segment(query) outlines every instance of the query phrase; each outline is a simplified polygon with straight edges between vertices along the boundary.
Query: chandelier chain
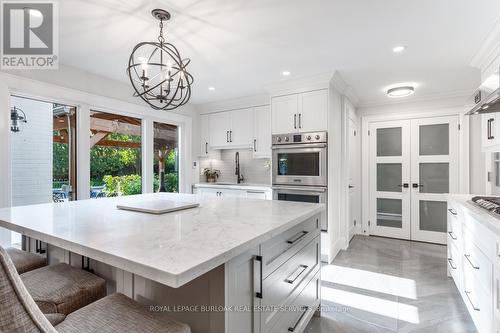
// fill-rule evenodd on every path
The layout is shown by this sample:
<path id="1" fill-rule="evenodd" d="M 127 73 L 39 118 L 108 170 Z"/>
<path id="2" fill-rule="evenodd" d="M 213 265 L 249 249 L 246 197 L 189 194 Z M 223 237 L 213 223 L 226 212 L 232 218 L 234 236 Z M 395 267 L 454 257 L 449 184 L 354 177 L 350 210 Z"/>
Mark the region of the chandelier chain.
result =
<path id="1" fill-rule="evenodd" d="M 159 25 L 160 30 L 158 38 L 158 42 L 159 41 L 161 45 L 163 45 L 165 41 L 165 39 L 163 35 L 163 21 L 161 18 Z"/>

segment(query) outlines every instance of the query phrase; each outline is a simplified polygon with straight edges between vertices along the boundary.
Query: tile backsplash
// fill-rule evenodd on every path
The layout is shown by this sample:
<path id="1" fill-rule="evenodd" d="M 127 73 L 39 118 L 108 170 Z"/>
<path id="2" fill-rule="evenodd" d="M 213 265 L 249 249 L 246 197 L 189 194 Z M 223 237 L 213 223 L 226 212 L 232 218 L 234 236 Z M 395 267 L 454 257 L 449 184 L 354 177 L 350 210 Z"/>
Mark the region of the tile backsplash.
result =
<path id="1" fill-rule="evenodd" d="M 221 171 L 221 177 L 219 177 L 218 181 L 223 182 L 236 182 L 235 167 L 235 156 L 236 152 L 240 152 L 240 171 L 244 178 L 243 183 L 266 184 L 271 184 L 271 163 L 269 158 L 254 159 L 253 154 L 251 150 L 246 150 L 230 149 L 230 150 L 221 150 L 221 159 L 202 159 L 199 161 L 201 173 L 203 169 L 209 167 L 217 169 Z M 200 182 L 205 182 L 206 180 L 205 176 L 201 174 L 200 176 Z"/>

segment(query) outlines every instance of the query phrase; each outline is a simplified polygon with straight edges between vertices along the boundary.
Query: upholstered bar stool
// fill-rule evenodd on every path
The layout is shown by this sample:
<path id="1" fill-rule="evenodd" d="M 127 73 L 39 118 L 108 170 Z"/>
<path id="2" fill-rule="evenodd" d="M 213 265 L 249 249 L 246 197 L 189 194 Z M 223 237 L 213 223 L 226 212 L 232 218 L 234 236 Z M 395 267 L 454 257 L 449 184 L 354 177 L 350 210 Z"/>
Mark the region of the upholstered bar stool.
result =
<path id="1" fill-rule="evenodd" d="M 40 310 L 24 285 L 12 262 L 4 249 L 0 246 L 0 332 L 53 333 L 77 332 L 82 333 L 99 332 L 104 333 L 127 332 L 189 333 L 190 329 L 188 325 L 174 320 L 157 313 L 149 312 L 146 308 L 122 294 L 113 294 L 72 313 L 66 317 L 61 314 L 54 315 L 50 314 L 44 315 Z M 48 319 L 62 322 L 54 327 Z"/>
<path id="2" fill-rule="evenodd" d="M 10 247 L 6 249 L 6 250 L 12 261 L 18 273 L 20 274 L 39 268 L 43 267 L 47 265 L 47 261 L 45 257 L 37 254 L 28 252 L 15 248 Z"/>
<path id="3" fill-rule="evenodd" d="M 64 263 L 47 266 L 21 274 L 21 278 L 28 291 L 43 313 L 60 313 L 66 315 L 106 296 L 106 284 L 105 280 L 91 273 Z"/>

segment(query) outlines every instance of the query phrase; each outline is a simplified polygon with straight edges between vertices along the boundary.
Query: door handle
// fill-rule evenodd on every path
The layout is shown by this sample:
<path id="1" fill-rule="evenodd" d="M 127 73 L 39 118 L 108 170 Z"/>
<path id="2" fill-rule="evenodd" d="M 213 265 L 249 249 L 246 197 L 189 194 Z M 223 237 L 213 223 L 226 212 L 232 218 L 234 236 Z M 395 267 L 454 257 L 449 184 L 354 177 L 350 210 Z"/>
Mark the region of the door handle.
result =
<path id="1" fill-rule="evenodd" d="M 413 183 L 412 186 L 414 188 L 424 187 L 425 186 L 417 183 Z"/>
<path id="2" fill-rule="evenodd" d="M 226 131 L 226 142 L 229 142 L 229 131 Z"/>
<path id="3" fill-rule="evenodd" d="M 302 128 L 301 125 L 301 113 L 299 113 L 298 121 L 299 125 L 299 129 Z"/>
<path id="4" fill-rule="evenodd" d="M 254 146 L 254 152 L 258 151 L 256 149 L 256 139 L 253 140 Z"/>
<path id="5" fill-rule="evenodd" d="M 487 122 L 487 139 L 490 140 L 494 139 L 494 135 L 492 135 L 492 123 L 493 123 L 495 119 L 493 118 L 489 118 Z"/>
<path id="6" fill-rule="evenodd" d="M 294 114 L 294 129 L 298 128 L 297 127 L 296 122 L 297 124 L 297 114 Z"/>
<path id="7" fill-rule="evenodd" d="M 354 185 L 348 185 L 348 188 L 351 189 L 355 187 Z"/>
<path id="8" fill-rule="evenodd" d="M 409 186 L 409 184 L 407 183 L 402 183 L 404 184 L 399 184 L 398 187 L 408 188 Z"/>
<path id="9" fill-rule="evenodd" d="M 229 131 L 229 134 L 230 142 L 232 142 L 232 131 L 233 130 Z"/>
<path id="10" fill-rule="evenodd" d="M 208 154 L 208 142 L 206 142 L 205 145 L 205 153 Z"/>

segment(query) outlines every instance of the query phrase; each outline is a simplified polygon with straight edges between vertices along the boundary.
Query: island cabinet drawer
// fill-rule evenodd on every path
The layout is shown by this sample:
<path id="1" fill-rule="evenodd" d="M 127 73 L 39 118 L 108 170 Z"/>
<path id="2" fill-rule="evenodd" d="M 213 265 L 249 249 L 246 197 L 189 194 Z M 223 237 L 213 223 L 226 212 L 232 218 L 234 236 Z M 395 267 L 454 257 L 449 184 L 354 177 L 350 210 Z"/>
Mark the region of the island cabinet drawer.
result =
<path id="1" fill-rule="evenodd" d="M 493 299 L 492 294 L 487 292 L 482 288 L 482 284 L 475 275 L 472 268 L 468 267 L 464 267 L 463 272 L 464 275 L 463 282 L 462 296 L 469 312 L 477 328 L 478 332 L 492 332 L 492 326 L 494 318 L 493 307 Z"/>
<path id="2" fill-rule="evenodd" d="M 319 305 L 320 301 L 320 275 L 319 271 L 302 291 L 294 300 L 290 305 L 286 307 L 276 324 L 271 329 L 269 332 L 278 333 L 288 333 L 292 332 L 297 333 L 303 332 L 309 321 Z"/>
<path id="3" fill-rule="evenodd" d="M 448 214 L 448 220 L 447 225 L 448 239 L 450 242 L 450 240 L 458 246 L 462 243 L 463 239 L 462 232 L 462 225 L 461 220 L 456 217 L 452 212 L 456 212 L 456 210 L 451 210 L 451 213 L 449 207 Z"/>
<path id="4" fill-rule="evenodd" d="M 461 286 L 460 280 L 460 276 L 459 272 L 461 271 L 461 261 L 460 254 L 457 248 L 452 244 L 448 243 L 448 249 L 447 247 L 448 254 L 447 258 L 448 268 L 449 275 L 452 277 L 458 289 L 460 290 Z"/>
<path id="5" fill-rule="evenodd" d="M 493 267 L 491 263 L 485 255 L 481 251 L 478 247 L 470 242 L 466 242 L 464 245 L 462 264 L 463 270 L 467 269 L 469 275 L 474 278 L 478 285 L 482 287 L 487 294 L 492 295 L 493 275 Z"/>
<path id="6" fill-rule="evenodd" d="M 473 243 L 489 258 L 491 262 L 495 262 L 497 249 L 496 248 L 496 240 L 494 234 L 485 226 L 470 216 L 466 215 L 465 220 L 462 231 L 463 235 L 464 244 L 469 243 Z"/>
<path id="7" fill-rule="evenodd" d="M 273 272 L 285 262 L 299 251 L 304 245 L 308 243 L 320 233 L 320 216 L 317 215 L 275 237 L 265 242 L 261 246 L 261 251 L 263 262 L 263 276 L 266 277 Z"/>
<path id="8" fill-rule="evenodd" d="M 311 275 L 319 271 L 320 265 L 320 245 L 319 236 L 315 238 L 294 256 L 269 276 L 263 280 L 262 288 L 263 296 L 261 300 L 261 305 L 265 310 L 261 312 L 261 321 L 263 332 L 267 332 L 269 328 L 273 326 L 279 318 L 281 314 L 280 307 L 289 303 L 300 290 L 304 287 Z"/>

